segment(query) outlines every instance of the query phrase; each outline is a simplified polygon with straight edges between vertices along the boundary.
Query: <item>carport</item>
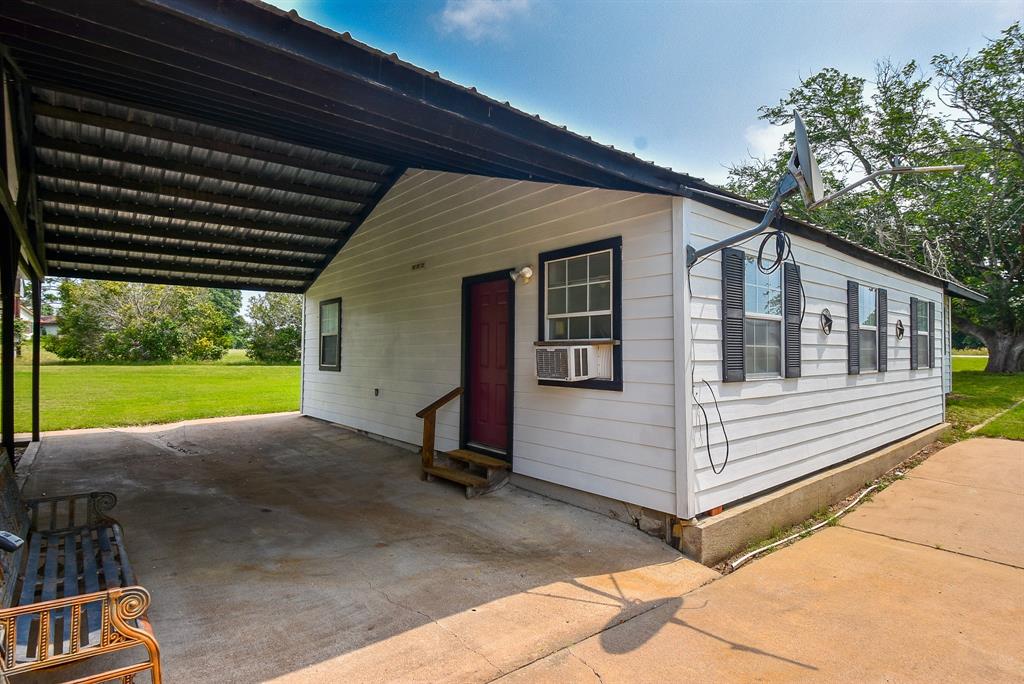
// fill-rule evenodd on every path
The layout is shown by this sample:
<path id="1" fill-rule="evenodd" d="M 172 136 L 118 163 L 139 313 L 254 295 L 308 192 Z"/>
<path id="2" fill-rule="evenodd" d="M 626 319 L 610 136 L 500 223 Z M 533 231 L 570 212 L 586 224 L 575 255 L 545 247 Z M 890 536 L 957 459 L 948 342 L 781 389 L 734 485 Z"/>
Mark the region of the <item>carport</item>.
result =
<path id="1" fill-rule="evenodd" d="M 39 283 L 46 275 L 303 293 L 407 168 L 671 195 L 708 186 L 566 130 L 288 13 L 249 0 L 121 0 L 83 3 L 60 0 L 11 0 L 0 5 L 0 55 L 3 91 L 0 215 L 0 419 L 5 453 L 14 461 L 14 300 L 19 270 L 35 284 L 32 442 L 39 442 Z M 33 494 L 96 488 L 119 490 L 118 515 L 133 540 L 139 575 L 155 594 L 154 617 L 174 682 L 234 673 L 238 681 L 279 678 L 333 681 L 394 677 L 481 679 L 499 675 L 709 579 L 714 573 L 684 561 L 661 543 L 601 517 L 511 489 L 468 503 L 445 488 L 423 488 L 415 476 L 419 465 L 401 450 L 307 418 L 292 417 L 49 438 L 32 465 L 20 468 Z M 503 637 L 514 637 L 516 649 L 500 652 Z M 394 671 L 403 661 L 416 664 L 414 671 Z"/>
<path id="2" fill-rule="evenodd" d="M 36 285 L 44 275 L 294 292 L 303 292 L 332 259 L 405 169 L 414 168 L 623 190 L 679 194 L 686 188 L 711 189 L 699 179 L 670 171 L 547 122 L 360 43 L 258 1 L 143 0 L 79 3 L 60 0 L 11 0 L 0 5 L 0 42 L 4 93 L 0 260 L 3 309 L 0 408 L 3 447 L 13 454 L 13 287 L 19 267 Z M 33 440 L 38 440 L 38 365 L 33 368 Z M 34 344 L 39 340 L 37 301 Z"/>

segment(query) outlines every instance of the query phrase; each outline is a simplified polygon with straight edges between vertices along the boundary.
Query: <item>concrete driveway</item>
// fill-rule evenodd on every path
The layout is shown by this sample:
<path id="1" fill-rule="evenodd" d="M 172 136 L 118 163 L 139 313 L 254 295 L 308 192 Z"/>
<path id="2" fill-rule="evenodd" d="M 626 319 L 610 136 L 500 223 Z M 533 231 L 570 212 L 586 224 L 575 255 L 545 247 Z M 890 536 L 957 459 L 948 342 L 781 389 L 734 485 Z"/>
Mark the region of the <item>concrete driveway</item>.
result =
<path id="1" fill-rule="evenodd" d="M 502 682 L 558 682 L 819 681 L 840 682 L 895 681 L 1021 682 L 1024 675 L 1024 442 L 975 439 L 946 448 L 850 514 L 842 523 L 752 563 L 719 580 L 510 674 Z"/>
<path id="2" fill-rule="evenodd" d="M 468 502 L 458 487 L 419 481 L 417 455 L 315 420 L 289 415 L 211 421 L 145 429 L 81 431 L 47 435 L 30 473 L 25 492 L 34 495 L 100 489 L 115 491 L 121 500 L 113 513 L 123 524 L 133 565 L 154 599 L 150 616 L 162 648 L 167 682 L 480 682 L 492 680 L 677 598 L 718 576 L 715 572 L 684 559 L 660 541 L 616 521 L 510 487 Z M 52 678 L 62 682 L 73 674 L 66 669 Z"/>

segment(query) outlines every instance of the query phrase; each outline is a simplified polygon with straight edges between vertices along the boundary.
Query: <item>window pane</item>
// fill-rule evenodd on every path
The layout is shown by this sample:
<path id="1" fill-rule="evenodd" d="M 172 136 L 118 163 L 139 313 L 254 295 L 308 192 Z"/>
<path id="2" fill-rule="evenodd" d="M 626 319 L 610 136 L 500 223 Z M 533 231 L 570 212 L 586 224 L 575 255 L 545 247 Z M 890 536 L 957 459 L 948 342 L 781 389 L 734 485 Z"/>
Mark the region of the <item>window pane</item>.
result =
<path id="1" fill-rule="evenodd" d="M 587 268 L 588 258 L 585 256 L 573 258 L 568 260 L 568 264 L 567 271 L 569 284 L 585 283 L 587 280 Z"/>
<path id="2" fill-rule="evenodd" d="M 585 316 L 575 317 L 569 319 L 569 339 L 590 339 L 589 324 L 589 317 Z"/>
<path id="3" fill-rule="evenodd" d="M 549 320 L 549 334 L 548 339 L 555 340 L 564 339 L 568 339 L 568 319 L 563 318 Z"/>
<path id="4" fill-rule="evenodd" d="M 746 343 L 745 348 L 745 367 L 748 374 L 764 374 L 779 375 L 781 370 L 781 323 L 777 321 L 746 319 L 745 324 Z"/>
<path id="5" fill-rule="evenodd" d="M 860 330 L 860 367 L 861 371 L 872 370 L 877 370 L 877 342 L 876 331 L 870 330 Z"/>
<path id="6" fill-rule="evenodd" d="M 591 282 L 610 279 L 610 252 L 603 252 L 589 256 L 589 279 Z"/>
<path id="7" fill-rule="evenodd" d="M 563 259 L 559 261 L 549 262 L 547 266 L 547 284 L 550 286 L 565 285 L 566 269 L 566 263 Z"/>
<path id="8" fill-rule="evenodd" d="M 570 313 L 587 312 L 587 285 L 568 287 L 567 310 Z"/>
<path id="9" fill-rule="evenodd" d="M 548 290 L 548 314 L 561 314 L 566 312 L 566 288 L 562 287 L 554 288 Z"/>
<path id="10" fill-rule="evenodd" d="M 744 272 L 745 284 L 745 309 L 747 313 L 781 316 L 783 312 L 781 276 L 782 270 L 781 268 L 770 274 L 762 273 L 756 263 L 756 257 L 748 254 L 745 259 L 745 268 Z"/>
<path id="11" fill-rule="evenodd" d="M 917 328 L 919 333 L 927 333 L 929 329 L 929 319 L 927 302 L 919 301 L 918 303 L 917 316 Z"/>
<path id="12" fill-rule="evenodd" d="M 589 311 L 596 311 L 609 310 L 611 293 L 610 282 L 605 282 L 589 285 L 590 291 Z"/>
<path id="13" fill-rule="evenodd" d="M 876 326 L 877 320 L 876 291 L 872 288 L 861 286 L 859 288 L 859 316 L 861 325 Z"/>
<path id="14" fill-rule="evenodd" d="M 596 339 L 612 339 L 611 315 L 590 316 L 591 326 L 591 338 Z"/>
<path id="15" fill-rule="evenodd" d="M 917 338 L 918 360 L 917 368 L 924 368 L 928 367 L 929 340 L 927 335 L 918 335 Z"/>
<path id="16" fill-rule="evenodd" d="M 335 333 L 334 335 L 326 335 L 321 338 L 321 357 L 320 364 L 324 366 L 335 366 L 338 362 L 338 337 Z"/>
<path id="17" fill-rule="evenodd" d="M 338 303 L 335 302 L 330 304 L 321 306 L 320 311 L 321 318 L 320 323 L 320 335 L 336 335 L 338 331 Z"/>

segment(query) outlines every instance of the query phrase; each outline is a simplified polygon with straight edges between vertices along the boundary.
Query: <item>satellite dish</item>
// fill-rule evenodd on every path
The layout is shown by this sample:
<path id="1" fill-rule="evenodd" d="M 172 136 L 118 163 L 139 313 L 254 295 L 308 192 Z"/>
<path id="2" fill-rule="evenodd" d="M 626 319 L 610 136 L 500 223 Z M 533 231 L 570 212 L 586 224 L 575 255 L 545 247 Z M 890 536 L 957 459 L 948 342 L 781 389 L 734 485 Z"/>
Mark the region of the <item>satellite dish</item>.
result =
<path id="1" fill-rule="evenodd" d="M 806 128 L 798 111 L 794 110 L 795 128 L 795 148 L 789 162 L 788 169 L 796 180 L 805 205 L 808 207 L 821 201 L 825 195 L 820 172 L 809 143 Z"/>

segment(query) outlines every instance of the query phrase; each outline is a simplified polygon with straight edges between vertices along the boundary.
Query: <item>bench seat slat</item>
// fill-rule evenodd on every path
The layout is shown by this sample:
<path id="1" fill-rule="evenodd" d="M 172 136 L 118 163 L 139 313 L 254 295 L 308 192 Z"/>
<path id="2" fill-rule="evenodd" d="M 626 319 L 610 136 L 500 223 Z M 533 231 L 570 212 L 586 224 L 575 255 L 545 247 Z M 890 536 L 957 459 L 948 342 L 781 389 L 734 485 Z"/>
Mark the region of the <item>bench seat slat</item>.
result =
<path id="1" fill-rule="evenodd" d="M 119 525 L 113 525 L 111 528 L 115 544 L 117 549 L 118 559 L 121 571 L 123 582 L 122 586 L 129 586 L 137 584 L 137 581 L 127 553 L 122 531 Z"/>
<path id="2" fill-rule="evenodd" d="M 78 534 L 69 531 L 64 538 L 64 597 L 73 596 L 79 594 L 77 553 L 78 555 Z M 65 653 L 77 651 L 77 645 L 72 643 L 72 625 L 75 618 L 74 612 L 78 609 L 70 607 L 64 609 L 64 619 L 63 642 L 65 646 Z"/>
<path id="3" fill-rule="evenodd" d="M 81 541 L 83 568 L 83 582 L 86 594 L 100 591 L 95 549 L 92 538 L 92 530 L 87 528 L 81 535 Z M 85 644 L 98 644 L 100 640 L 101 622 L 101 605 L 98 601 L 84 605 L 83 610 L 86 617 L 84 634 Z"/>
<path id="4" fill-rule="evenodd" d="M 18 605 L 24 605 L 36 602 L 35 595 L 39 577 L 39 561 L 43 535 L 35 534 L 29 537 L 29 549 L 25 559 L 22 579 L 22 589 Z M 23 661 L 28 659 L 30 637 L 38 631 L 34 628 L 37 621 L 32 615 L 20 616 L 16 619 L 16 660 Z"/>
<path id="5" fill-rule="evenodd" d="M 104 580 L 103 585 L 103 589 L 108 589 L 121 586 L 119 567 L 115 561 L 113 548 L 110 539 L 110 535 L 111 531 L 109 527 L 98 527 L 96 530 L 98 543 L 101 551 L 101 556 Z"/>

